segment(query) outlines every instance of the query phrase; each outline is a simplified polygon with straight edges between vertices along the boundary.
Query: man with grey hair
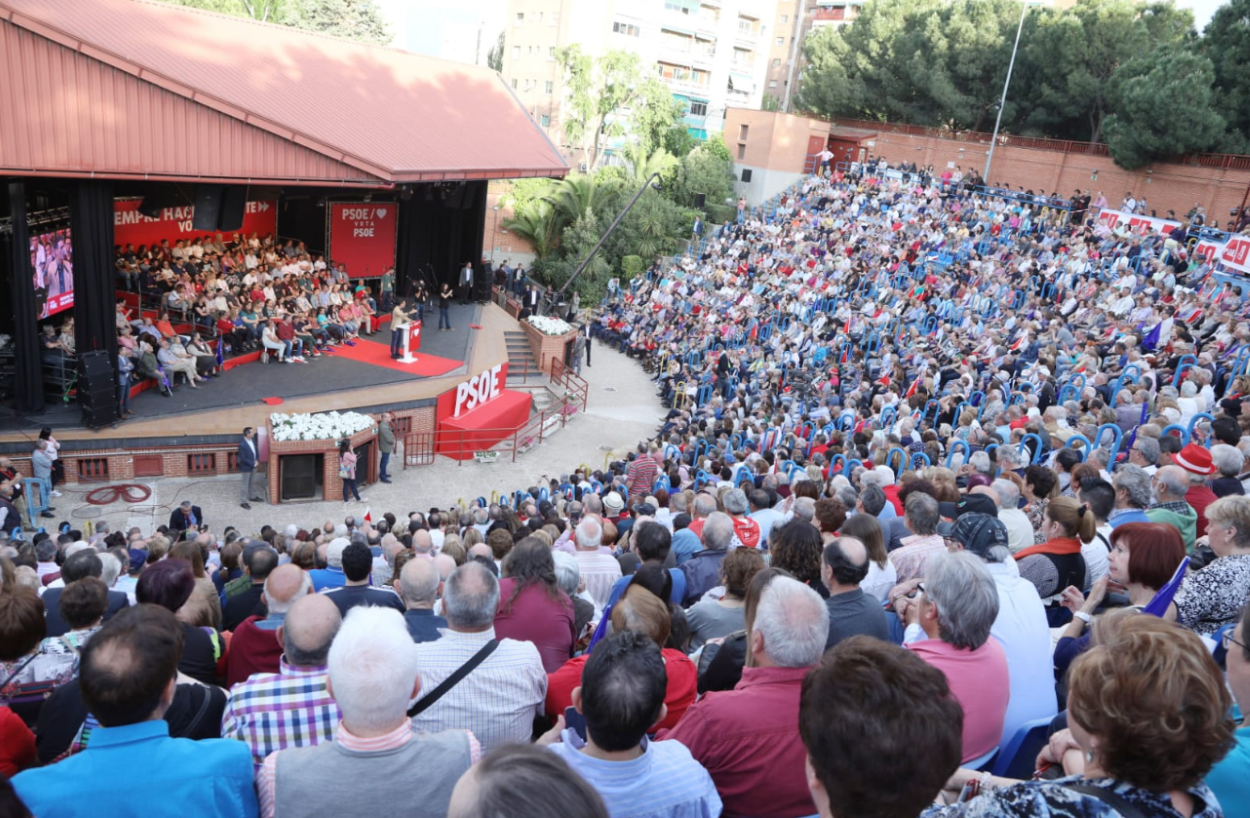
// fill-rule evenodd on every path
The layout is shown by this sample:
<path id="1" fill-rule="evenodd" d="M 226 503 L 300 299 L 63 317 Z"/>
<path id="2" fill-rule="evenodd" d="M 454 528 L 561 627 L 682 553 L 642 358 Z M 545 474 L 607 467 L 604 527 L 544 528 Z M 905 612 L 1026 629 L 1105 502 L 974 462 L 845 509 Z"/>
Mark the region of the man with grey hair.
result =
<path id="1" fill-rule="evenodd" d="M 345 536 L 339 536 L 330 541 L 326 548 L 326 561 L 327 567 L 323 569 L 315 569 L 309 572 L 314 584 L 315 589 L 319 592 L 327 588 L 343 586 L 346 582 L 346 577 L 342 568 L 342 558 L 344 550 L 352 541 Z"/>
<path id="2" fill-rule="evenodd" d="M 1160 445 L 1157 439 L 1139 434 L 1135 439 L 1129 451 L 1128 464 L 1140 467 L 1148 476 L 1153 476 L 1158 469 L 1158 462 L 1160 455 Z"/>
<path id="3" fill-rule="evenodd" d="M 801 497 L 794 500 L 791 515 L 791 519 L 798 519 L 809 523 L 813 522 L 815 512 L 814 507 L 816 502 L 813 498 L 807 497 Z"/>
<path id="4" fill-rule="evenodd" d="M 1144 468 L 1127 462 L 1120 466 L 1116 471 L 1111 482 L 1115 493 L 1114 507 L 1108 517 L 1108 522 L 1113 529 L 1123 524 L 1138 522 L 1142 523 L 1150 522 L 1146 509 L 1150 507 L 1152 496 L 1152 477 Z"/>
<path id="5" fill-rule="evenodd" d="M 484 751 L 509 742 L 529 742 L 535 717 L 542 715 L 547 688 L 547 676 L 538 650 L 532 642 L 496 638 L 494 624 L 500 594 L 498 581 L 486 566 L 471 560 L 455 570 L 445 583 L 442 610 L 449 624 L 440 639 L 415 645 L 421 669 L 421 689 L 426 695 L 417 702 L 412 724 L 416 729 L 431 732 L 448 729 L 469 730 L 478 738 Z M 440 690 L 446 680 L 474 658 L 480 662 L 454 686 Z"/>
<path id="6" fill-rule="evenodd" d="M 716 497 L 706 492 L 700 492 L 695 495 L 692 510 L 692 521 L 688 529 L 702 540 L 702 529 L 710 515 L 717 511 L 717 501 Z"/>
<path id="7" fill-rule="evenodd" d="M 968 461 L 975 473 L 993 477 L 994 466 L 988 453 L 982 450 L 973 452 Z"/>
<path id="8" fill-rule="evenodd" d="M 1164 466 L 1155 474 L 1153 483 L 1156 500 L 1146 513 L 1149 522 L 1170 524 L 1177 529 L 1185 543 L 1187 552 L 1193 551 L 1197 534 L 1198 522 L 1198 515 L 1185 498 L 1190 486 L 1190 477 L 1188 472 L 1178 466 Z"/>
<path id="9" fill-rule="evenodd" d="M 897 580 L 900 584 L 911 580 L 926 577 L 926 561 L 933 555 L 945 552 L 946 544 L 936 529 L 940 519 L 939 502 L 930 495 L 914 491 L 906 498 L 904 522 L 912 535 L 901 540 L 903 546 L 889 553 L 889 558 L 894 565 L 897 573 Z"/>
<path id="10" fill-rule="evenodd" d="M 577 635 L 575 641 L 580 639 L 590 623 L 600 611 L 593 602 L 586 598 L 577 558 L 565 552 L 554 552 L 553 557 L 557 582 L 561 588 L 573 602 L 574 612 L 574 631 Z"/>
<path id="11" fill-rule="evenodd" d="M 1025 723 L 1054 717 L 1058 708 L 1053 692 L 1052 639 L 1044 606 L 1033 583 L 1020 577 L 1009 548 L 1009 535 L 1001 520 L 983 514 L 971 513 L 962 515 L 953 523 L 943 523 L 939 527 L 949 539 L 952 549 L 973 555 L 981 560 L 993 579 L 998 599 L 998 612 L 989 631 L 1001 646 L 1007 659 L 1010 682 L 1010 697 L 1005 717 L 1001 742 L 1007 742 Z"/>
<path id="12" fill-rule="evenodd" d="M 761 592 L 753 626 L 749 633 L 751 665 L 743 668 L 741 680 L 733 690 L 717 693 L 691 705 L 675 727 L 657 733 L 657 740 L 679 740 L 711 775 L 729 815 L 813 815 L 815 811 L 804 773 L 806 756 L 796 716 L 803 680 L 825 650 L 830 618 L 819 593 L 794 579 L 780 576 L 773 578 Z"/>
<path id="13" fill-rule="evenodd" d="M 699 601 L 706 592 L 718 585 L 720 568 L 734 538 L 734 527 L 732 519 L 726 513 L 713 511 L 708 517 L 703 527 L 701 540 L 704 548 L 679 565 L 678 569 L 686 576 L 686 593 L 682 603 L 684 608 Z"/>
<path id="14" fill-rule="evenodd" d="M 1003 648 L 990 634 L 1000 608 L 996 583 L 982 558 L 963 552 L 943 552 L 928 559 L 925 579 L 914 599 L 903 597 L 895 602 L 896 611 L 906 624 L 904 645 L 946 675 L 952 693 L 964 709 L 962 744 L 964 766 L 973 766 L 998 748 L 1003 735 L 1006 712 L 1012 691 L 1007 658 Z M 1005 531 L 999 531 L 998 536 L 1005 540 Z M 1043 678 L 1054 678 L 1048 671 Z"/>
<path id="15" fill-rule="evenodd" d="M 277 641 L 283 647 L 278 673 L 256 673 L 233 687 L 222 718 L 222 736 L 243 741 L 251 748 L 254 765 L 258 768 L 271 753 L 290 747 L 311 746 L 332 740 L 342 714 L 327 689 L 326 665 L 328 653 L 342 622 L 337 606 L 321 595 L 311 595 L 292 604 L 277 632 Z"/>
<path id="16" fill-rule="evenodd" d="M 448 627 L 447 619 L 434 613 L 434 606 L 443 585 L 439 570 L 434 561 L 426 559 L 411 559 L 403 567 L 400 574 L 399 590 L 406 608 L 404 615 L 406 625 L 415 644 L 436 640 L 443 636 L 440 629 Z"/>
<path id="17" fill-rule="evenodd" d="M 892 536 L 891 525 L 883 516 L 884 507 L 891 505 L 883 490 L 877 485 L 865 485 L 860 491 L 854 507 L 857 514 L 864 514 L 877 519 L 882 532 L 883 542 L 889 547 Z"/>
<path id="18" fill-rule="evenodd" d="M 1033 526 L 1026 513 L 1020 509 L 1021 496 L 1018 486 L 1010 480 L 1000 478 L 993 481 L 990 486 L 999 499 L 998 519 L 1005 526 L 1008 533 L 1008 546 L 1012 554 L 1035 544 L 1035 534 Z"/>
<path id="19" fill-rule="evenodd" d="M 995 454 L 1001 473 L 1014 472 L 1022 476 L 1022 472 L 1024 467 L 1024 458 L 1017 446 L 1013 445 L 1002 445 L 995 449 Z"/>
<path id="20" fill-rule="evenodd" d="M 590 517 L 582 520 L 577 526 L 575 533 L 576 552 L 574 556 L 578 564 L 580 575 L 595 607 L 601 611 L 606 605 L 613 586 L 622 576 L 621 566 L 616 557 L 602 548 L 603 527 L 597 518 Z"/>
<path id="21" fill-rule="evenodd" d="M 442 815 L 447 813 L 455 783 L 478 759 L 482 751 L 471 733 L 460 729 L 429 735 L 414 730 L 406 713 L 410 700 L 423 690 L 421 667 L 400 614 L 392 610 L 363 605 L 350 611 L 330 649 L 327 662 L 328 688 L 343 716 L 334 741 L 310 747 L 283 750 L 267 757 L 257 779 L 262 818 L 276 815 L 300 817 L 331 814 L 377 814 L 389 810 L 416 815 Z M 414 770 L 420 770 L 419 780 L 410 781 L 402 788 L 368 786 L 368 783 L 409 778 Z"/>
<path id="22" fill-rule="evenodd" d="M 748 501 L 745 492 L 740 489 L 731 489 L 725 493 L 722 500 L 725 511 L 732 519 L 736 537 L 742 546 L 753 548 L 758 547 L 761 539 L 760 525 L 748 515 L 749 509 Z"/>

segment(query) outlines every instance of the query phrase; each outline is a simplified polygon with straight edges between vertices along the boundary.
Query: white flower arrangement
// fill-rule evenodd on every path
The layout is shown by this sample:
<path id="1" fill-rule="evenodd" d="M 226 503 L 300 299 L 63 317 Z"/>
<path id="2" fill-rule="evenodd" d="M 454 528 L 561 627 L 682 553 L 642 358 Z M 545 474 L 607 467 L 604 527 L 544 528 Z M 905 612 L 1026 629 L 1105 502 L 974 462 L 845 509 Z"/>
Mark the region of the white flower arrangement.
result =
<path id="1" fill-rule="evenodd" d="M 355 412 L 340 413 L 335 411 L 325 413 L 313 414 L 287 414 L 275 413 L 270 416 L 274 439 L 280 441 L 338 440 L 349 437 L 361 431 L 372 428 L 375 424 L 374 420 L 366 415 Z"/>
<path id="2" fill-rule="evenodd" d="M 542 334 L 550 336 L 559 336 L 567 334 L 573 331 L 573 327 L 568 323 L 558 318 L 554 318 L 549 316 L 530 316 L 526 320 L 536 329 Z"/>

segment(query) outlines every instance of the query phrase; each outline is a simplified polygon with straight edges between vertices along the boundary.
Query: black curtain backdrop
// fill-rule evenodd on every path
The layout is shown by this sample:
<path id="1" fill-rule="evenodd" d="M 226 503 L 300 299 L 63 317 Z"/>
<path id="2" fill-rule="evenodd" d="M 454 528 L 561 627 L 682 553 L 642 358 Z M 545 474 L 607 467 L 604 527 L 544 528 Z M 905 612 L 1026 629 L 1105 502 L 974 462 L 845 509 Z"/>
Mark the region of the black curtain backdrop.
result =
<path id="1" fill-rule="evenodd" d="M 25 184 L 20 181 L 11 181 L 8 186 L 9 207 L 12 218 L 12 230 L 9 265 L 12 272 L 11 285 L 11 302 L 13 311 L 15 364 L 16 368 L 15 405 L 19 412 L 35 413 L 41 411 L 44 406 L 37 311 L 34 292 L 33 271 L 30 264 L 30 251 L 25 198 Z"/>
<path id="2" fill-rule="evenodd" d="M 410 292 L 410 282 L 423 278 L 434 293 L 444 280 L 455 286 L 463 263 L 470 260 L 479 274 L 484 233 L 487 181 L 466 182 L 448 196 L 442 197 L 436 192 L 427 201 L 426 190 L 434 190 L 420 185 L 410 200 L 400 202 L 397 249 L 396 292 L 406 295 Z"/>
<path id="3" fill-rule="evenodd" d="M 98 350 L 108 351 L 112 368 L 116 369 L 117 344 L 115 315 L 116 293 L 116 280 L 114 264 L 114 201 L 111 182 L 101 180 L 83 180 L 76 183 L 71 192 L 70 205 L 74 271 L 74 309 L 76 349 L 80 353 Z"/>

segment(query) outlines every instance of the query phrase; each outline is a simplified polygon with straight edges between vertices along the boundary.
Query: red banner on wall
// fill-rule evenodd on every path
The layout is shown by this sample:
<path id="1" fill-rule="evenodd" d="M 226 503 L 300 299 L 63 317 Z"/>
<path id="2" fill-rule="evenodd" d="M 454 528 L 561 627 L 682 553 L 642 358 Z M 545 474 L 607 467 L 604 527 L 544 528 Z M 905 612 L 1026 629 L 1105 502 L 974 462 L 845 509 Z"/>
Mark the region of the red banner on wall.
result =
<path id="1" fill-rule="evenodd" d="M 1123 228 L 1132 233 L 1144 236 L 1152 232 L 1167 233 L 1180 226 L 1179 221 L 1128 213 L 1123 211 L 1104 209 L 1099 212 L 1099 222 L 1111 229 Z"/>
<path id="2" fill-rule="evenodd" d="M 379 277 L 395 263 L 395 251 L 398 203 L 392 202 L 374 203 L 354 202 L 350 203 L 331 203 L 328 209 L 329 227 L 329 257 L 348 272 L 351 278 Z"/>
<path id="3" fill-rule="evenodd" d="M 171 245 L 178 239 L 187 239 L 214 234 L 218 231 L 193 230 L 194 205 L 163 208 L 156 219 L 137 212 L 142 200 L 134 199 L 114 202 L 115 214 L 114 243 L 122 245 L 131 244 L 135 246 L 158 244 L 163 239 L 169 239 Z M 254 233 L 261 237 L 277 233 L 277 200 L 246 202 L 242 227 L 237 231 L 222 231 L 228 238 L 235 233 L 250 237 Z"/>

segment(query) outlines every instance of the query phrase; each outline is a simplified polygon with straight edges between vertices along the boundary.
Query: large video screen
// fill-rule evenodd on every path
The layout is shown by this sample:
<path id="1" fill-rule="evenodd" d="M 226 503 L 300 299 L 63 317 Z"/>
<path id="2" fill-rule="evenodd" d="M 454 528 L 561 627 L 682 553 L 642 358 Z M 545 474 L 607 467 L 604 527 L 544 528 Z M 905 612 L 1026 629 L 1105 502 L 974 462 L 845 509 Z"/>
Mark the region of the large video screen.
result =
<path id="1" fill-rule="evenodd" d="M 36 302 L 40 319 L 46 318 L 73 307 L 73 294 L 74 288 L 71 231 L 67 228 L 30 237 L 30 247 Z"/>

